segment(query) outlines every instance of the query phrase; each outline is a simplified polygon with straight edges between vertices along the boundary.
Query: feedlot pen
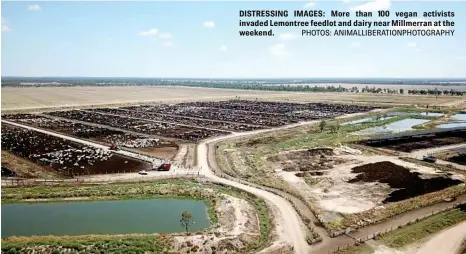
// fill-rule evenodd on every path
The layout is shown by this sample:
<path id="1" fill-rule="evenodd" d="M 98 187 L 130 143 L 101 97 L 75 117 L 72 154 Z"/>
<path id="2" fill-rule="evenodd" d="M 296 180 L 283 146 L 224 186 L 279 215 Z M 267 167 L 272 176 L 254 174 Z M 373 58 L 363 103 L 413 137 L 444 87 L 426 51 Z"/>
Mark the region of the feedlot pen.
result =
<path id="1" fill-rule="evenodd" d="M 22 114 L 2 115 L 3 119 L 17 123 L 51 131 L 99 143 L 140 150 L 165 149 L 166 159 L 173 159 L 180 144 L 192 144 L 211 137 L 230 134 L 231 132 L 248 131 L 271 128 L 299 122 L 327 118 L 332 118 L 346 114 L 365 112 L 375 109 L 376 107 L 352 105 L 316 103 L 296 103 L 273 102 L 238 100 L 231 101 L 182 103 L 173 105 L 149 105 L 114 108 L 100 108 L 64 111 L 56 111 L 39 114 Z M 148 164 L 143 162 L 115 154 L 110 151 L 100 151 L 42 133 L 11 126 L 5 125 L 2 135 L 2 149 L 31 161 L 51 168 L 65 175 L 105 173 L 114 173 L 115 170 L 129 172 L 133 172 L 149 168 Z"/>

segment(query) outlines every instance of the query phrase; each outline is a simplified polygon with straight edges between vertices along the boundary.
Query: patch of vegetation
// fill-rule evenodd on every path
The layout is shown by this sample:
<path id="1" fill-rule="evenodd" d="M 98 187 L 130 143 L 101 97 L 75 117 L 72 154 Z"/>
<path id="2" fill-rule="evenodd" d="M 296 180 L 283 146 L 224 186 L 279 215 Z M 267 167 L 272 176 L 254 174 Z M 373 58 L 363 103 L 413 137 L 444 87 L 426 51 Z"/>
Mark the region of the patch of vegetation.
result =
<path id="1" fill-rule="evenodd" d="M 198 149 L 198 145 L 196 144 L 194 148 L 194 152 L 193 157 L 194 155 L 193 162 L 193 167 L 198 167 L 198 155 L 197 153 Z"/>
<path id="2" fill-rule="evenodd" d="M 309 176 L 304 176 L 303 179 L 306 183 L 307 184 L 310 186 L 315 185 L 318 183 L 319 183 L 320 179 L 320 178 Z"/>
<path id="3" fill-rule="evenodd" d="M 65 252 L 90 253 L 119 253 L 123 254 L 130 253 L 170 253 L 169 251 L 171 240 L 171 236 L 155 235 L 121 235 L 117 236 L 99 235 L 93 235 L 89 236 L 44 236 L 22 237 L 10 237 L 3 240 L 1 245 L 2 253 L 18 253 L 26 248 L 35 249 L 41 249 L 43 253 L 61 253 Z"/>
<path id="4" fill-rule="evenodd" d="M 446 228 L 454 225 L 465 220 L 466 220 L 466 207 L 464 204 L 462 207 L 458 207 L 451 210 L 434 215 L 420 221 L 411 225 L 393 231 L 385 234 L 379 237 L 378 240 L 382 241 L 386 245 L 393 248 L 397 248 L 402 247 L 420 240 L 430 235 L 440 231 Z"/>
<path id="5" fill-rule="evenodd" d="M 370 246 L 367 244 L 363 243 L 361 244 L 352 246 L 348 248 L 342 249 L 336 252 L 338 254 L 370 254 L 374 252 L 374 249 Z"/>
<path id="6" fill-rule="evenodd" d="M 408 106 L 404 107 L 397 107 L 390 111 L 397 112 L 409 112 L 407 113 L 414 112 L 423 112 L 440 113 L 450 113 L 455 111 L 453 111 L 444 109 L 432 108 L 420 108 L 411 106 Z"/>

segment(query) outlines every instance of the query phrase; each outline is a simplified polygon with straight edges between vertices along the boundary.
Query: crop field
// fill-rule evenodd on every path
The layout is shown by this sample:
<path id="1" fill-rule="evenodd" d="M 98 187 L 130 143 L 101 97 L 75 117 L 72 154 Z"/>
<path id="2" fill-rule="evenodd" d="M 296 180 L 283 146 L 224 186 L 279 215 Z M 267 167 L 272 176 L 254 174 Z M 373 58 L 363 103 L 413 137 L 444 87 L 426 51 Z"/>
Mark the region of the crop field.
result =
<path id="1" fill-rule="evenodd" d="M 283 92 L 223 89 L 180 87 L 155 87 L 145 86 L 135 87 L 131 86 L 121 87 L 89 87 L 2 87 L 2 110 L 27 110 L 40 108 L 75 107 L 98 105 L 115 105 L 136 104 L 149 102 L 154 103 L 173 103 L 185 101 L 209 101 L 234 98 L 238 96 L 244 99 L 253 99 L 281 101 L 306 102 L 310 101 L 328 103 L 358 103 L 372 105 L 376 104 L 395 105 L 455 105 L 462 102 L 464 106 L 464 99 L 453 96 L 443 96 L 436 98 L 435 96 L 415 95 L 368 94 L 342 93 L 323 93 L 319 92 L 313 93 Z M 411 86 L 405 86 L 405 90 L 412 89 Z"/>
<path id="2" fill-rule="evenodd" d="M 109 151 L 79 144 L 53 136 L 21 128 L 16 127 L 6 124 L 2 124 L 1 145 L 2 149 L 10 152 L 15 155 L 29 160 L 40 165 L 47 166 L 64 175 L 71 176 L 76 175 L 106 173 L 121 172 L 132 172 L 152 168 L 148 163 L 144 162 L 113 153 Z"/>
<path id="3" fill-rule="evenodd" d="M 397 151 L 407 152 L 411 152 L 415 150 L 431 148 L 449 145 L 458 144 L 466 142 L 466 128 L 453 131 L 438 132 L 434 132 L 430 133 L 428 131 L 421 135 L 408 135 L 400 137 L 392 138 L 381 138 L 371 139 L 359 142 L 361 144 L 373 147 L 378 147 L 385 148 Z"/>
<path id="4" fill-rule="evenodd" d="M 171 159 L 176 153 L 178 149 L 178 145 L 173 142 L 156 138 L 153 138 L 142 135 L 138 135 L 121 131 L 109 129 L 77 123 L 60 119 L 54 119 L 34 114 L 16 114 L 12 115 L 5 115 L 1 118 L 18 123 L 62 133 L 79 138 L 94 141 L 108 145 L 112 145 L 113 144 L 120 147 L 130 148 L 139 151 L 147 152 L 153 155 L 167 159 Z"/>

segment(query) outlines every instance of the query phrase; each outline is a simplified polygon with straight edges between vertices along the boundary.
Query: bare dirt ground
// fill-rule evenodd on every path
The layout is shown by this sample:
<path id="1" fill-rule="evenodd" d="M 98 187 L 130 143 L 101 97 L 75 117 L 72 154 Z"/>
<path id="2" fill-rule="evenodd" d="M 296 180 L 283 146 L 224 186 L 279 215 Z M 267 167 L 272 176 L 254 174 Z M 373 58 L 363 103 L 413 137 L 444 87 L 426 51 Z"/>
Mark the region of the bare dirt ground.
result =
<path id="1" fill-rule="evenodd" d="M 68 107 L 90 105 L 122 104 L 133 103 L 156 102 L 171 102 L 202 100 L 218 100 L 238 96 L 252 98 L 259 97 L 261 94 L 276 95 L 272 92 L 221 89 L 178 87 L 145 87 L 141 86 L 135 87 L 95 87 L 89 86 L 87 87 L 45 87 L 23 88 L 14 88 L 10 87 L 1 89 L 2 93 L 2 110 L 11 109 L 23 109 L 63 107 Z"/>
<path id="2" fill-rule="evenodd" d="M 367 94 L 343 93 L 307 93 L 241 90 L 205 88 L 177 87 L 94 87 L 32 87 L 16 88 L 12 87 L 2 88 L 2 111 L 11 110 L 19 110 L 73 107 L 97 105 L 120 105 L 144 103 L 172 103 L 184 101 L 214 100 L 229 99 L 238 96 L 244 99 L 252 99 L 305 102 L 334 102 L 375 104 L 426 105 L 462 105 L 466 99 L 460 97 L 450 96 L 442 96 L 437 98 L 433 96 L 411 95 Z"/>
<path id="3" fill-rule="evenodd" d="M 441 232 L 432 237 L 431 239 L 426 242 L 417 250 L 416 254 L 426 254 L 449 253 L 456 253 L 466 236 L 466 222 L 462 222 L 462 223 Z"/>
<path id="4" fill-rule="evenodd" d="M 415 246 L 411 246 L 401 249 L 394 249 L 379 243 L 374 240 L 370 240 L 365 243 L 372 247 L 373 251 L 373 254 L 415 254 L 416 252 L 416 248 Z"/>
<path id="5" fill-rule="evenodd" d="M 1 158 L 2 166 L 5 166 L 14 171 L 19 177 L 30 178 L 28 177 L 35 178 L 61 178 L 60 174 L 51 169 L 46 168 L 11 153 L 6 151 L 1 151 Z"/>
<path id="6" fill-rule="evenodd" d="M 146 154 L 158 157 L 169 160 L 173 159 L 176 154 L 177 154 L 178 148 L 174 146 L 164 146 L 160 147 L 154 147 L 138 148 L 137 150 Z"/>
<path id="7" fill-rule="evenodd" d="M 207 234 L 186 236 L 178 236 L 174 237 L 174 250 L 178 253 L 224 253 L 223 249 L 227 247 L 230 249 L 240 250 L 244 248 L 246 244 L 251 243 L 259 237 L 260 231 L 258 218 L 253 206 L 246 201 L 232 196 L 224 195 L 222 201 L 215 206 L 218 213 L 218 225 L 215 225 L 211 233 Z"/>
<path id="8" fill-rule="evenodd" d="M 180 144 L 178 153 L 175 155 L 173 159 L 173 163 L 174 163 L 181 166 L 181 167 L 190 168 L 194 167 L 194 166 L 195 144 Z"/>
<path id="9" fill-rule="evenodd" d="M 404 161 L 392 156 L 376 156 L 343 154 L 338 156 L 330 155 L 331 158 L 338 158 L 345 163 L 332 166 L 328 169 L 319 172 L 323 172 L 323 175 L 318 175 L 308 176 L 312 180 L 307 180 L 306 177 L 298 177 L 304 172 L 285 172 L 277 169 L 277 174 L 309 199 L 314 201 L 320 208 L 323 215 L 328 216 L 330 220 L 335 218 L 326 212 L 334 212 L 347 214 L 363 212 L 381 204 L 382 201 L 393 191 L 388 184 L 376 182 L 371 182 L 349 183 L 348 180 L 354 179 L 359 173 L 352 173 L 352 168 L 369 163 L 388 161 L 400 166 L 409 168 L 411 172 L 417 172 L 427 176 L 445 175 L 445 172 L 436 169 L 418 165 Z M 454 174 L 449 178 L 463 180 L 464 175 Z M 320 168 L 316 167 L 317 171 Z"/>

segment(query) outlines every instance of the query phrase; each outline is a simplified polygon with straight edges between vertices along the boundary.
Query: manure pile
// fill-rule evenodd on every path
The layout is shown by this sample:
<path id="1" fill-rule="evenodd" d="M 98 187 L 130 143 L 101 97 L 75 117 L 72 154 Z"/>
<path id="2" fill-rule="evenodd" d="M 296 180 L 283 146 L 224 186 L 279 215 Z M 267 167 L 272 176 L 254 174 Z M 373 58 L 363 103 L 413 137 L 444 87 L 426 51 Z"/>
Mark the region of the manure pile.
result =
<path id="1" fill-rule="evenodd" d="M 359 173 L 355 178 L 348 181 L 349 183 L 366 182 L 374 182 L 387 183 L 391 188 L 398 189 L 394 191 L 382 202 L 384 203 L 395 202 L 411 198 L 440 190 L 463 183 L 462 181 L 441 176 L 431 177 L 425 179 L 421 178 L 421 174 L 417 172 L 412 172 L 407 168 L 395 164 L 387 161 L 372 163 L 359 166 L 352 168 L 352 173 Z"/>

